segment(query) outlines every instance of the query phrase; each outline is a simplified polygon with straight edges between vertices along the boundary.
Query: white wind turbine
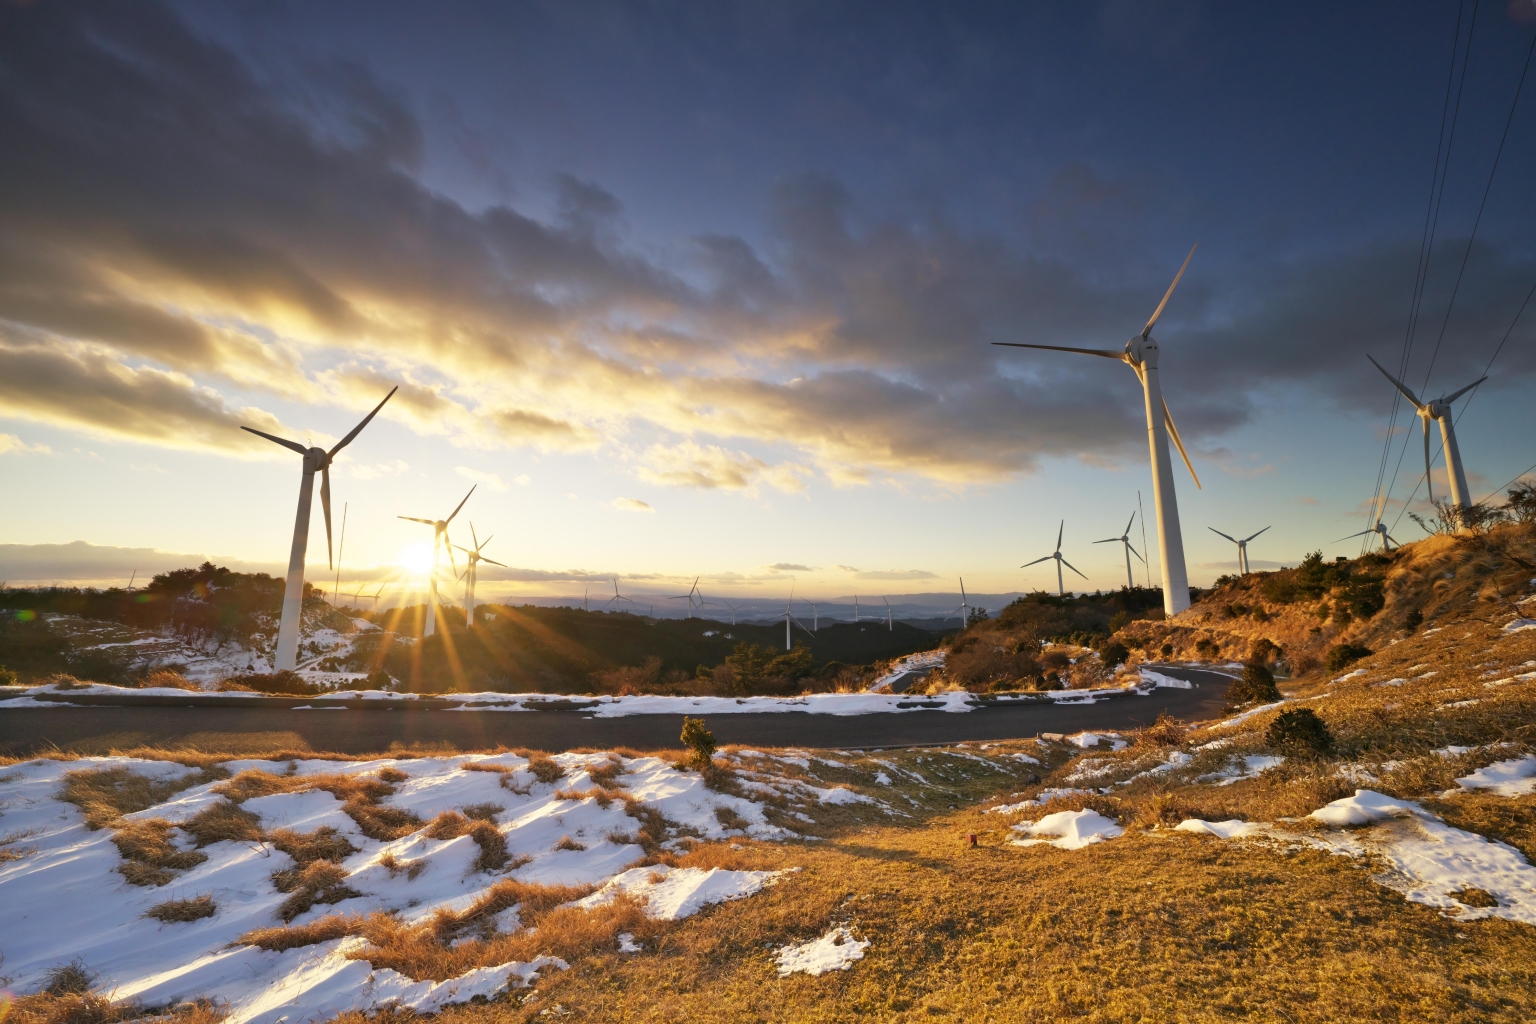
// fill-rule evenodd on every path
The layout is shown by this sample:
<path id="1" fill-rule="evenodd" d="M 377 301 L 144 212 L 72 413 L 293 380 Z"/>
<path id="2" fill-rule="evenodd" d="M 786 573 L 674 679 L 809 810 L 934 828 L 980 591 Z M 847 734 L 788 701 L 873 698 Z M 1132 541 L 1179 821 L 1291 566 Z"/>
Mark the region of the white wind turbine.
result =
<path id="1" fill-rule="evenodd" d="M 437 586 L 437 560 L 439 548 L 446 545 L 452 569 L 457 577 L 456 562 L 453 557 L 453 547 L 447 533 L 449 523 L 463 507 L 478 485 L 474 485 L 450 516 L 443 520 L 431 520 L 412 517 L 398 516 L 398 518 L 433 526 L 434 532 L 431 565 L 429 572 L 429 599 L 423 636 L 434 636 L 438 601 Z"/>
<path id="2" fill-rule="evenodd" d="M 809 601 L 807 598 L 801 600 L 811 606 L 813 611 L 813 621 L 812 632 L 819 632 L 819 603 Z"/>
<path id="3" fill-rule="evenodd" d="M 1443 443 L 1453 504 L 1462 508 L 1470 505 L 1470 495 L 1458 446 L 1455 438 L 1451 407 L 1454 401 L 1488 379 L 1487 375 L 1449 395 L 1423 403 L 1405 386 L 1368 355 L 1371 362 L 1414 406 L 1422 422 L 1425 464 L 1425 479 L 1429 500 L 1433 503 L 1430 469 L 1431 460 L 1430 449 L 1431 420 L 1438 421 Z"/>
<path id="4" fill-rule="evenodd" d="M 506 568 L 505 565 L 482 555 L 481 550 L 492 540 L 489 535 L 486 542 L 478 542 L 471 520 L 470 524 L 474 549 L 468 549 L 458 546 L 459 550 L 467 555 L 467 567 L 462 577 L 466 582 L 465 601 L 466 627 L 474 625 L 475 594 L 478 572 L 477 567 L 479 562 L 483 561 Z"/>
<path id="5" fill-rule="evenodd" d="M 893 624 L 892 611 L 887 598 L 883 596 L 882 599 L 887 608 L 887 613 L 888 631 L 893 631 Z"/>
<path id="6" fill-rule="evenodd" d="M 1391 538 L 1379 515 L 1374 525 L 1367 529 L 1339 539 L 1332 543 L 1339 543 L 1345 540 L 1363 536 L 1379 537 L 1385 550 L 1390 551 L 1393 544 L 1401 545 L 1395 538 Z"/>
<path id="7" fill-rule="evenodd" d="M 1058 577 L 1058 596 L 1065 596 L 1062 569 L 1063 564 L 1086 580 L 1086 576 L 1065 560 L 1060 551 L 1061 544 L 1064 531 L 1064 519 L 1059 530 L 1055 552 L 1019 567 L 1026 567 L 1053 559 L 1056 561 Z"/>
<path id="8" fill-rule="evenodd" d="M 1247 544 L 1258 536 L 1272 527 L 1267 526 L 1254 534 L 1240 540 L 1215 529 L 1207 527 L 1213 532 L 1237 545 L 1239 570 L 1239 575 L 1246 575 L 1250 572 L 1247 556 Z"/>
<path id="9" fill-rule="evenodd" d="M 722 602 L 727 606 L 731 613 L 731 623 L 734 627 L 736 624 L 736 620 L 737 610 L 735 605 L 727 600 L 722 599 Z"/>
<path id="10" fill-rule="evenodd" d="M 1130 558 L 1132 554 L 1145 563 L 1145 559 L 1134 549 L 1129 540 L 1129 530 L 1135 518 L 1134 512 L 1121 536 L 1097 541 L 1093 543 L 1109 543 L 1118 542 L 1123 544 L 1127 571 L 1128 589 L 1134 589 L 1135 587 Z"/>
<path id="11" fill-rule="evenodd" d="M 963 583 L 963 578 L 960 578 L 960 587 L 962 599 L 960 606 L 945 617 L 945 621 L 957 612 L 959 613 L 962 623 L 962 629 L 968 628 L 968 617 L 969 613 L 968 600 Z"/>
<path id="12" fill-rule="evenodd" d="M 356 426 L 328 451 L 317 447 L 309 447 L 248 427 L 241 428 L 303 455 L 303 472 L 274 662 L 275 671 L 291 671 L 296 669 L 304 585 L 304 573 L 315 472 L 322 474 L 321 499 L 327 534 L 328 566 L 332 565 L 329 468 L 336 454 L 348 445 L 372 419 L 395 392 L 395 388 Z"/>
<path id="13" fill-rule="evenodd" d="M 1201 486 L 1161 391 L 1159 372 L 1160 349 L 1151 332 L 1193 256 L 1196 246 L 1190 252 L 1163 298 L 1140 334 L 1128 341 L 1122 351 L 1015 343 L 994 342 L 995 345 L 1073 352 L 1123 361 L 1132 368 L 1143 386 L 1163 581 L 1165 613 L 1170 617 L 1189 608 L 1189 589 L 1168 442 L 1171 436 L 1197 486 Z"/>
<path id="14" fill-rule="evenodd" d="M 689 592 L 684 595 L 679 595 L 669 596 L 664 599 L 669 600 L 688 600 L 688 614 L 691 618 L 694 613 L 696 599 L 702 607 L 702 596 L 698 591 L 698 582 L 700 578 L 696 576 L 695 580 Z"/>
<path id="15" fill-rule="evenodd" d="M 381 584 L 377 592 L 373 595 L 371 595 L 372 607 L 373 612 L 377 610 L 377 603 L 381 595 L 387 584 Z"/>
<path id="16" fill-rule="evenodd" d="M 614 576 L 612 581 L 614 586 L 614 596 L 604 603 L 602 607 L 606 608 L 610 605 L 617 607 L 618 602 L 627 602 L 632 605 L 635 603 L 629 598 L 621 594 L 619 590 L 618 577 Z"/>
<path id="17" fill-rule="evenodd" d="M 857 593 L 854 596 L 854 615 L 855 623 L 860 622 L 860 612 Z"/>
<path id="18" fill-rule="evenodd" d="M 792 615 L 793 587 L 786 605 L 785 614 L 785 651 L 792 651 L 791 634 L 791 624 L 799 626 L 801 629 L 814 637 L 814 634 Z"/>

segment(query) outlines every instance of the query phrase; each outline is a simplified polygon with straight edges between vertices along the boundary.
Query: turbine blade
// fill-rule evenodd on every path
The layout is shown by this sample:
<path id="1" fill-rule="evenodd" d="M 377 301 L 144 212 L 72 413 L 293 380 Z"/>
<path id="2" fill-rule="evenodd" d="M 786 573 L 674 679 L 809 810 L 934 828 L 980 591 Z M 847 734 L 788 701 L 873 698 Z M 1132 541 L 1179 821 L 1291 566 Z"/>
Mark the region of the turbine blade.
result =
<path id="1" fill-rule="evenodd" d="M 328 454 L 332 456 L 348 445 L 374 417 L 398 389 L 397 385 L 368 415 L 333 447 Z"/>
<path id="2" fill-rule="evenodd" d="M 1433 505 L 1430 445 L 1430 420 L 1426 417 L 1421 417 L 1423 428 L 1424 455 L 1426 479 L 1426 490 L 1430 503 Z"/>
<path id="3" fill-rule="evenodd" d="M 1086 580 L 1088 578 L 1068 562 L 1064 557 L 1060 561 L 1078 575 Z"/>
<path id="4" fill-rule="evenodd" d="M 1382 534 L 1386 539 L 1392 543 L 1401 546 L 1401 542 L 1399 542 L 1394 538 L 1391 537 L 1390 534 Z"/>
<path id="5" fill-rule="evenodd" d="M 472 486 L 471 490 L 467 493 L 465 498 L 459 504 L 454 511 L 444 522 L 450 522 L 459 512 L 477 487 L 477 484 Z"/>
<path id="6" fill-rule="evenodd" d="M 1452 394 L 1441 399 L 1445 404 L 1449 405 L 1464 394 L 1476 387 L 1489 378 L 1485 376 Z"/>
<path id="7" fill-rule="evenodd" d="M 472 521 L 469 521 L 469 525 L 471 529 L 472 538 L 472 542 L 476 551 L 478 551 L 481 545 L 476 535 Z"/>
<path id="8" fill-rule="evenodd" d="M 1371 362 L 1410 402 L 1414 407 L 1422 412 L 1425 407 L 1408 388 L 1389 373 L 1367 353 L 1367 357 Z"/>
<path id="9" fill-rule="evenodd" d="M 1095 544 L 1103 543 L 1122 542 L 1123 538 L 1121 537 L 1115 537 L 1102 540 L 1091 542 Z"/>
<path id="10" fill-rule="evenodd" d="M 965 589 L 963 583 L 963 576 L 960 580 L 960 586 L 962 593 L 962 601 L 964 604 L 967 600 Z"/>
<path id="11" fill-rule="evenodd" d="M 443 532 L 443 541 L 448 550 L 451 566 L 454 572 L 457 573 L 456 562 L 453 555 L 453 550 L 454 546 L 449 538 L 447 530 L 445 525 Z"/>
<path id="12" fill-rule="evenodd" d="M 1059 526 L 1058 539 L 1056 545 L 1056 551 L 1059 552 L 1064 532 L 1064 518 Z"/>
<path id="13" fill-rule="evenodd" d="M 1028 567 L 1041 562 L 1052 560 L 1055 556 L 1053 555 L 1048 555 L 1020 566 L 1021 568 Z"/>
<path id="14" fill-rule="evenodd" d="M 288 448 L 302 455 L 307 454 L 308 449 L 298 443 L 283 439 L 256 429 L 242 426 L 241 429 L 263 437 L 273 442 Z"/>
<path id="15" fill-rule="evenodd" d="M 1163 403 L 1164 409 L 1165 424 L 1173 441 L 1179 452 L 1198 489 L 1204 489 L 1188 455 L 1165 399 Z"/>
<path id="16" fill-rule="evenodd" d="M 1268 530 L 1271 526 L 1266 526 L 1266 527 L 1247 538 L 1243 542 L 1245 544 Z"/>
<path id="17" fill-rule="evenodd" d="M 332 535 L 329 469 L 328 464 L 322 471 L 321 500 L 327 535 L 328 557 L 328 567 L 334 567 L 332 551 Z"/>
<path id="18" fill-rule="evenodd" d="M 1123 351 L 1096 349 L 1017 343 L 994 342 L 993 345 L 1007 347 L 1017 347 L 1057 351 L 1070 352 L 1121 360 L 1124 355 Z"/>
<path id="19" fill-rule="evenodd" d="M 1137 558 L 1145 563 L 1145 559 L 1133 546 L 1126 542 L 1126 547 L 1130 550 L 1132 554 L 1135 554 Z"/>
<path id="20" fill-rule="evenodd" d="M 1124 535 L 1127 536 L 1129 535 L 1129 531 L 1136 515 L 1134 511 L 1124 531 Z"/>
<path id="21" fill-rule="evenodd" d="M 1195 251 L 1199 247 L 1197 242 L 1192 248 L 1163 298 L 1147 323 L 1140 335 L 1144 338 L 1148 337 L 1153 327 L 1159 318 L 1171 296 L 1176 288 Z"/>
<path id="22" fill-rule="evenodd" d="M 1217 534 L 1232 542 L 1237 543 L 1236 539 L 1218 530 L 1208 527 L 1212 532 Z"/>
<path id="23" fill-rule="evenodd" d="M 1351 539 L 1369 534 L 1374 534 L 1377 532 L 1373 529 L 1368 529 L 1338 539 L 1332 543 L 1340 543 L 1344 540 Z"/>
<path id="24" fill-rule="evenodd" d="M 398 516 L 396 517 L 401 519 L 435 526 L 435 521 L 427 519 L 423 519 L 414 517 Z"/>

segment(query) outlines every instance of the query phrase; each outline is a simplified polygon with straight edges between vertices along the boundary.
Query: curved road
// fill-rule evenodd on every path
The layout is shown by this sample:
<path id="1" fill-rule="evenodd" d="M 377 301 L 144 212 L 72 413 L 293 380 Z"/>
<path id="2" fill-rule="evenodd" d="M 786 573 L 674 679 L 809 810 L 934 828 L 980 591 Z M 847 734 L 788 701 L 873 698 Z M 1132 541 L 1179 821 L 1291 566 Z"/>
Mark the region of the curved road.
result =
<path id="1" fill-rule="evenodd" d="M 191 746 L 207 750 L 235 750 L 282 745 L 351 754 L 385 753 L 395 746 L 475 750 L 501 746 L 556 751 L 582 747 L 678 748 L 682 715 L 645 714 L 618 718 L 590 718 L 575 710 L 501 712 L 395 708 L 343 709 L 343 713 L 286 707 L 99 705 L 0 709 L 0 754 L 23 756 L 49 749 L 91 751 L 138 746 Z M 1149 695 L 1119 695 L 1087 704 L 1035 703 L 977 708 L 965 713 L 926 710 L 846 716 L 800 713 L 710 715 L 707 722 L 719 743 L 822 748 L 894 747 L 1030 737 L 1045 732 L 1069 733 L 1084 729 L 1126 730 L 1150 724 L 1162 711 L 1187 722 L 1219 715 L 1231 676 L 1179 666 L 1157 666 L 1157 671 L 1193 682 L 1193 689 L 1158 688 Z"/>

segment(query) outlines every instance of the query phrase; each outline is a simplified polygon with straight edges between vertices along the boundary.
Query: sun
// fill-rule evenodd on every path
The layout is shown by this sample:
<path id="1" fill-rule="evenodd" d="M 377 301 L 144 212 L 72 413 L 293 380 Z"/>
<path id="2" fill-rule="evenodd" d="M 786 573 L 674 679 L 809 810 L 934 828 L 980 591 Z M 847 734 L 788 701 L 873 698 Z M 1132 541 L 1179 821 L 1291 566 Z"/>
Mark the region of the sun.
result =
<path id="1" fill-rule="evenodd" d="M 414 576 L 424 577 L 431 571 L 432 553 L 430 545 L 424 543 L 403 546 L 399 551 L 397 557 L 397 564 L 408 573 Z"/>

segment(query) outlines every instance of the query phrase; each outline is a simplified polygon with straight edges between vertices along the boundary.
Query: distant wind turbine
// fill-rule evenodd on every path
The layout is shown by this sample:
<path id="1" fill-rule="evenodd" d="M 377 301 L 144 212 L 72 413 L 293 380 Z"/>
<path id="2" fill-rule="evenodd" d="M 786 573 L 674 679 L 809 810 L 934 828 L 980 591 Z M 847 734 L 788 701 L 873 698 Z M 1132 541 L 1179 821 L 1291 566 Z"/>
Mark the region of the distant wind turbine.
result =
<path id="1" fill-rule="evenodd" d="M 1093 543 L 1106 543 L 1119 542 L 1123 544 L 1127 571 L 1128 589 L 1134 589 L 1135 585 L 1132 573 L 1131 555 L 1135 554 L 1139 560 L 1145 561 L 1142 555 L 1134 549 L 1129 540 L 1129 530 L 1136 517 L 1134 512 L 1121 536 L 1097 541 Z"/>
<path id="2" fill-rule="evenodd" d="M 605 608 L 609 605 L 613 605 L 617 606 L 618 602 L 627 602 L 633 605 L 634 603 L 631 599 L 621 594 L 619 590 L 618 577 L 613 577 L 614 593 L 614 597 L 605 602 L 603 606 Z"/>
<path id="3" fill-rule="evenodd" d="M 860 622 L 860 612 L 857 593 L 854 596 L 854 615 L 855 623 Z"/>
<path id="4" fill-rule="evenodd" d="M 1385 550 L 1390 551 L 1393 544 L 1401 544 L 1390 536 L 1387 529 L 1378 517 L 1376 522 L 1372 527 L 1337 540 L 1332 543 L 1338 543 L 1348 539 L 1364 536 L 1379 537 Z"/>
<path id="5" fill-rule="evenodd" d="M 1261 534 L 1272 527 L 1267 526 L 1254 534 L 1240 540 L 1213 528 L 1208 527 L 1211 531 L 1232 542 L 1238 547 L 1239 575 L 1246 575 L 1250 572 L 1247 557 L 1247 544 Z"/>
<path id="6" fill-rule="evenodd" d="M 803 602 L 811 606 L 813 611 L 813 621 L 812 632 L 819 632 L 819 604 L 802 598 Z"/>
<path id="7" fill-rule="evenodd" d="M 453 556 L 453 546 L 448 536 L 448 526 L 472 495 L 478 485 L 474 485 L 450 515 L 445 520 L 431 520 L 412 517 L 398 516 L 399 518 L 432 526 L 434 529 L 431 565 L 429 572 L 429 596 L 425 627 L 423 635 L 430 636 L 435 633 L 436 611 L 438 602 L 437 585 L 437 562 L 439 547 L 446 547 L 455 576 L 457 576 L 456 562 Z"/>
<path id="8" fill-rule="evenodd" d="M 814 633 L 806 628 L 803 623 L 792 616 L 792 604 L 793 598 L 792 593 L 786 604 L 785 615 L 785 651 L 792 651 L 791 634 L 791 624 L 795 625 L 814 637 Z"/>
<path id="9" fill-rule="evenodd" d="M 1132 368 L 1143 386 L 1162 571 L 1165 613 L 1170 616 L 1186 610 L 1190 605 L 1188 581 L 1168 441 L 1171 436 L 1198 488 L 1200 484 L 1161 391 L 1159 368 L 1160 347 L 1150 335 L 1193 256 L 1196 246 L 1190 252 L 1163 298 L 1140 334 L 1128 341 L 1122 351 L 999 342 L 994 345 L 1072 352 L 1123 361 Z"/>
<path id="10" fill-rule="evenodd" d="M 462 578 L 466 581 L 465 599 L 466 627 L 474 625 L 475 595 L 479 562 L 483 561 L 506 568 L 505 565 L 482 555 L 481 551 L 492 540 L 489 535 L 486 542 L 479 542 L 471 520 L 470 525 L 474 548 L 469 550 L 459 545 L 458 549 L 467 555 L 467 566 Z"/>
<path id="11" fill-rule="evenodd" d="M 893 631 L 893 626 L 892 611 L 887 598 L 883 596 L 882 599 L 887 608 L 887 613 L 888 631 Z"/>
<path id="12" fill-rule="evenodd" d="M 278 671 L 291 671 L 296 669 L 304 586 L 304 571 L 313 494 L 314 474 L 322 474 L 321 499 L 327 534 L 328 567 L 332 564 L 329 468 L 335 456 L 350 443 L 372 419 L 395 392 L 395 388 L 356 426 L 328 451 L 317 447 L 309 447 L 248 427 L 241 428 L 303 455 L 303 472 L 273 667 Z"/>
<path id="13" fill-rule="evenodd" d="M 669 600 L 687 600 L 689 617 L 693 616 L 696 598 L 702 605 L 702 597 L 698 592 L 698 582 L 700 577 L 696 577 L 689 592 L 684 595 L 669 596 L 664 599 Z"/>
<path id="14" fill-rule="evenodd" d="M 1433 503 L 1430 469 L 1430 425 L 1432 420 L 1438 421 L 1443 443 L 1453 504 L 1460 507 L 1468 507 L 1470 494 L 1454 431 L 1451 406 L 1454 401 L 1488 379 L 1487 375 L 1448 396 L 1422 402 L 1405 386 L 1368 355 L 1371 362 L 1415 408 L 1422 422 L 1425 463 L 1425 480 L 1429 500 Z"/>
<path id="15" fill-rule="evenodd" d="M 1055 552 L 1019 567 L 1026 567 L 1053 559 L 1057 562 L 1058 582 L 1058 595 L 1065 597 L 1062 569 L 1063 564 L 1086 580 L 1086 576 L 1065 560 L 1060 551 L 1061 544 L 1064 531 L 1064 521 L 1063 519 L 1058 535 Z"/>
<path id="16" fill-rule="evenodd" d="M 968 600 L 963 583 L 963 578 L 960 578 L 960 587 L 962 600 L 960 606 L 948 616 L 946 616 L 946 620 L 957 612 L 959 613 L 962 623 L 962 629 L 968 628 L 968 613 L 969 615 Z"/>

